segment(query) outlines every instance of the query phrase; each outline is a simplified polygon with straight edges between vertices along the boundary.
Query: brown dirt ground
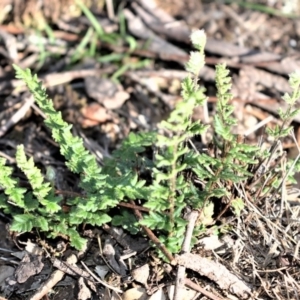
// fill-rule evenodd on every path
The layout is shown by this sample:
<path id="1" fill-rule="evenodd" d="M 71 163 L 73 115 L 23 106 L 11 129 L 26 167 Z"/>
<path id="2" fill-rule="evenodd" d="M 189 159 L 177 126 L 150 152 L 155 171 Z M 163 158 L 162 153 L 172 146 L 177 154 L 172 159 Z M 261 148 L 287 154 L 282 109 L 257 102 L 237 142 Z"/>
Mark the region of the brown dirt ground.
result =
<path id="1" fill-rule="evenodd" d="M 42 1 L 0 0 L 0 156 L 7 158 L 8 164 L 15 166 L 14 156 L 17 144 L 24 144 L 27 155 L 32 156 L 39 167 L 44 170 L 47 165 L 54 165 L 59 178 L 56 183 L 56 190 L 77 192 L 76 187 L 77 178 L 66 170 L 58 148 L 43 124 L 43 114 L 31 101 L 26 89 L 19 80 L 14 79 L 13 62 L 24 68 L 30 68 L 42 79 L 57 109 L 61 110 L 65 120 L 74 125 L 74 133 L 84 138 L 86 146 L 96 156 L 99 163 L 112 152 L 131 131 L 151 130 L 166 117 L 180 99 L 180 82 L 186 75 L 184 68 L 190 49 L 189 35 L 192 29 L 203 28 L 208 36 L 206 51 L 207 65 L 200 75 L 201 84 L 206 87 L 209 98 L 209 123 L 215 111 L 214 67 L 217 63 L 226 62 L 232 74 L 235 115 L 239 122 L 236 133 L 247 134 L 246 142 L 255 143 L 263 132 L 251 130 L 260 122 L 269 118 L 268 127 L 278 123 L 277 108 L 283 106 L 281 95 L 290 91 L 288 84 L 288 74 L 300 68 L 300 7 L 297 1 L 259 1 L 272 11 L 266 12 L 256 8 L 253 1 L 247 2 L 250 7 L 243 7 L 235 1 L 203 1 L 197 0 L 177 1 L 83 1 L 97 18 L 106 33 L 119 33 L 120 25 L 118 14 L 122 13 L 127 25 L 127 34 L 136 37 L 137 47 L 131 51 L 127 42 L 121 39 L 115 44 L 97 40 L 94 32 L 88 32 L 91 25 L 72 0 L 46 0 Z M 175 283 L 175 268 L 157 258 L 152 248 L 148 248 L 145 238 L 134 240 L 129 234 L 125 239 L 128 246 L 137 252 L 133 257 L 133 267 L 144 266 L 148 267 L 136 275 L 117 261 L 115 267 L 111 266 L 114 260 L 124 254 L 122 246 L 114 241 L 124 237 L 118 232 L 114 235 L 111 228 L 88 228 L 81 232 L 91 237 L 90 247 L 81 259 L 91 271 L 107 265 L 99 254 L 98 235 L 107 248 L 112 247 L 115 253 L 107 255 L 111 269 L 107 270 L 106 281 L 109 287 L 85 281 L 86 271 L 79 262 L 74 274 L 67 271 L 56 262 L 44 256 L 29 254 L 22 271 L 28 275 L 21 283 L 15 281 L 20 272 L 20 258 L 11 255 L 24 249 L 24 243 L 28 239 L 42 246 L 35 233 L 18 236 L 9 234 L 7 227 L 11 219 L 0 211 L 0 274 L 7 274 L 8 279 L 0 282 L 1 296 L 5 299 L 150 299 L 150 294 L 159 291 L 166 292 L 166 287 Z M 227 237 L 225 250 L 220 252 L 204 249 L 199 245 L 191 252 L 216 261 L 252 289 L 251 299 L 300 299 L 299 270 L 299 213 L 298 198 L 295 198 L 286 218 L 272 223 L 264 218 L 268 205 L 257 208 L 249 206 L 239 220 L 224 220 L 235 229 Z M 221 278 L 214 278 L 189 270 L 186 276 L 203 289 L 193 299 L 243 299 L 234 295 L 233 291 L 220 285 Z M 38 296 L 37 292 L 54 274 L 55 269 L 60 269 L 61 277 L 46 296 Z M 58 239 L 53 241 L 46 240 L 48 249 L 61 247 L 64 259 L 70 251 L 64 239 Z M 293 159 L 298 153 L 294 139 L 285 139 L 283 147 Z M 76 47 L 88 36 L 92 42 L 85 46 L 86 51 L 84 55 Z M 296 139 L 300 139 L 299 123 L 300 119 L 296 117 L 293 123 Z M 140 292 L 140 296 L 122 296 L 121 292 L 131 290 Z M 44 32 L 45 24 L 51 29 L 52 39 Z M 204 118 L 202 110 L 195 112 L 194 118 Z M 112 76 L 118 79 L 118 84 L 108 80 Z M 121 66 L 127 66 L 118 76 Z M 112 54 L 120 57 L 113 61 Z M 24 178 L 16 172 L 25 185 Z M 28 270 L 35 270 L 29 277 Z"/>

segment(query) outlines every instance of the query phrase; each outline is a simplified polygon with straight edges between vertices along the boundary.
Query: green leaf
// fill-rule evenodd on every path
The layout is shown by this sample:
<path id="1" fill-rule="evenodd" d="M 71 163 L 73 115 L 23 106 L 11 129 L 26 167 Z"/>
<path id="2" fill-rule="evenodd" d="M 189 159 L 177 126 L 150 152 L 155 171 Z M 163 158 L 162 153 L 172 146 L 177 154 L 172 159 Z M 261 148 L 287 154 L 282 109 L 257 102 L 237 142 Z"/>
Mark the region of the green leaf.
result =
<path id="1" fill-rule="evenodd" d="M 161 213 L 150 212 L 149 215 L 144 217 L 144 219 L 139 221 L 140 224 L 146 226 L 151 229 L 155 229 L 155 228 L 164 230 L 169 231 L 171 230 L 171 225 L 168 217 L 165 215 L 159 214 Z"/>
<path id="2" fill-rule="evenodd" d="M 70 228 L 67 230 L 67 234 L 68 234 L 70 238 L 70 242 L 71 246 L 75 247 L 77 250 L 81 250 L 85 248 L 87 243 L 86 239 L 82 238 L 77 231 L 78 230 L 72 229 L 74 228 Z"/>
<path id="3" fill-rule="evenodd" d="M 32 193 L 30 192 L 29 192 L 25 195 L 24 200 L 24 207 L 26 207 L 26 210 L 29 211 L 35 211 L 39 206 L 39 201 L 35 198 L 34 198 Z"/>
<path id="4" fill-rule="evenodd" d="M 44 217 L 40 216 L 36 218 L 34 224 L 35 227 L 39 228 L 43 231 L 47 232 L 49 229 L 48 225 L 48 221 Z"/>
<path id="5" fill-rule="evenodd" d="M 231 205 L 234 210 L 235 214 L 238 216 L 240 216 L 241 211 L 244 209 L 244 201 L 240 198 L 234 198 L 236 199 L 232 200 Z"/>
<path id="6" fill-rule="evenodd" d="M 99 213 L 97 215 L 95 214 L 94 213 L 94 217 L 89 219 L 87 222 L 87 223 L 95 226 L 95 225 L 99 226 L 103 226 L 102 225 L 107 223 L 111 221 L 111 217 L 108 215 L 104 213 Z"/>
<path id="7" fill-rule="evenodd" d="M 48 209 L 49 214 L 55 213 L 61 210 L 61 208 L 59 204 L 55 202 L 50 201 L 46 199 L 40 199 L 40 203 L 45 206 L 46 206 L 47 211 Z"/>
<path id="8" fill-rule="evenodd" d="M 300 113 L 300 109 L 295 109 L 291 111 L 289 115 L 289 118 L 293 119 L 294 118 Z"/>
<path id="9" fill-rule="evenodd" d="M 13 231 L 22 232 L 30 232 L 34 226 L 35 216 L 28 214 L 17 214 L 19 215 L 14 215 L 13 221 L 11 227 L 9 228 Z"/>
<path id="10" fill-rule="evenodd" d="M 202 210 L 198 218 L 198 222 L 203 225 L 209 225 L 213 224 L 214 221 L 212 217 L 214 213 L 214 204 L 212 202 L 208 202 Z"/>
<path id="11" fill-rule="evenodd" d="M 134 215 L 126 210 L 122 210 L 121 215 L 115 215 L 112 220 L 112 225 L 115 226 L 121 226 L 132 234 L 136 234 L 140 231 L 139 229 L 138 222 Z"/>
<path id="12" fill-rule="evenodd" d="M 25 194 L 27 190 L 24 188 L 13 188 L 11 189 L 7 189 L 6 188 L 5 193 L 10 196 L 10 198 L 15 204 L 16 205 L 21 208 L 25 208 L 24 198 L 24 194 Z"/>

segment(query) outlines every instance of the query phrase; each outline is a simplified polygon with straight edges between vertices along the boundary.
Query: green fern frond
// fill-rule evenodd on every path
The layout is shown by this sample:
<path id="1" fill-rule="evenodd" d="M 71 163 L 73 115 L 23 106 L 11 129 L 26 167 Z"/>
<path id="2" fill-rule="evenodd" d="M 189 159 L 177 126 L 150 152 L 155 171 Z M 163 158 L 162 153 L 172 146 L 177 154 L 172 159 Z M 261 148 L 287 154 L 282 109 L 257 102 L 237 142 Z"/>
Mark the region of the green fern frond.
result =
<path id="1" fill-rule="evenodd" d="M 18 180 L 12 178 L 12 175 L 13 169 L 10 167 L 5 166 L 5 159 L 1 158 L 0 159 L 0 170 L 1 168 L 0 177 L 0 187 L 4 189 L 4 193 L 8 196 L 8 201 L 14 205 L 21 208 L 26 208 L 26 205 L 24 199 L 24 195 L 27 191 L 27 189 L 18 187 Z M 4 198 L 0 206 L 2 208 L 8 209 L 9 207 L 8 203 L 6 201 Z"/>

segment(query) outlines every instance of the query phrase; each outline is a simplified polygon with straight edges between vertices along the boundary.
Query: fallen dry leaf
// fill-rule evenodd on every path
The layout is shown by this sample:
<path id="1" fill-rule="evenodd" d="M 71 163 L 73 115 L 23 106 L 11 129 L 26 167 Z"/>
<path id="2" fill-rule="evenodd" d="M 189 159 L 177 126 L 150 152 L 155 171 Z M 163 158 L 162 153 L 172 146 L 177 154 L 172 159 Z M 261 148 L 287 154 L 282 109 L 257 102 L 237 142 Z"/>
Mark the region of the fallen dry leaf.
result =
<path id="1" fill-rule="evenodd" d="M 150 272 L 149 266 L 150 265 L 146 264 L 133 270 L 132 271 L 131 273 L 134 280 L 140 283 L 142 283 L 147 289 L 147 282 L 149 275 L 149 270 Z"/>
<path id="2" fill-rule="evenodd" d="M 235 295 L 239 296 L 239 299 L 248 299 L 251 292 L 251 287 L 232 273 L 223 265 L 221 263 L 210 260 L 197 254 L 186 253 L 175 257 L 178 264 L 199 273 L 201 275 L 207 277 L 216 283 L 220 288 L 224 290 L 228 290 Z"/>
<path id="3" fill-rule="evenodd" d="M 92 295 L 91 296 L 91 292 L 90 290 L 86 285 L 82 276 L 80 279 L 79 277 L 78 284 L 79 289 L 78 296 L 78 300 L 85 300 L 90 299 Z"/>
<path id="4" fill-rule="evenodd" d="M 115 109 L 120 108 L 127 99 L 129 99 L 129 93 L 125 92 L 122 86 L 116 83 L 109 79 L 96 77 L 97 76 L 89 76 L 85 78 L 85 88 L 88 95 L 106 108 L 109 109 Z"/>
<path id="5" fill-rule="evenodd" d="M 146 300 L 148 296 L 147 297 L 146 290 L 144 288 L 138 287 L 140 288 L 134 288 L 127 290 L 124 294 L 123 293 L 122 300 Z"/>
<path id="6" fill-rule="evenodd" d="M 86 128 L 87 127 L 92 127 L 105 122 L 111 119 L 110 115 L 104 107 L 97 103 L 93 103 L 81 109 L 81 125 Z"/>

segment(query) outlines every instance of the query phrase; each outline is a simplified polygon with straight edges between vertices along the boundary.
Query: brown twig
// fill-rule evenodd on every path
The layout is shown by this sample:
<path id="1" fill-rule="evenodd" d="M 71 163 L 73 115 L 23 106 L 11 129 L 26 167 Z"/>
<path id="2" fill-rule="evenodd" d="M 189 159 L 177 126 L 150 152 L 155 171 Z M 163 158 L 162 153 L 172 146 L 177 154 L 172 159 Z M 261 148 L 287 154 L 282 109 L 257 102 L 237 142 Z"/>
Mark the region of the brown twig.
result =
<path id="1" fill-rule="evenodd" d="M 120 206 L 133 209 L 140 210 L 138 211 L 150 212 L 150 209 L 144 207 L 129 203 L 121 202 L 116 205 Z M 56 189 L 55 194 L 59 194 L 68 196 L 72 196 L 86 198 L 86 196 L 80 193 L 71 191 L 65 191 Z"/>
<path id="2" fill-rule="evenodd" d="M 59 269 L 60 270 L 55 270 L 47 280 L 35 291 L 34 295 L 32 295 L 30 299 L 33 300 L 39 300 L 43 298 L 58 282 L 62 280 L 65 275 L 65 272 Z M 66 259 L 67 264 L 68 263 L 71 264 L 76 264 L 77 260 L 77 257 L 73 254 Z"/>
<path id="3" fill-rule="evenodd" d="M 207 291 L 201 287 L 190 280 L 191 279 L 186 278 L 184 282 L 185 286 L 187 286 L 187 287 L 197 291 L 204 295 L 205 296 L 213 300 L 226 300 L 223 298 L 221 298 Z"/>
<path id="4" fill-rule="evenodd" d="M 196 254 L 184 253 L 176 256 L 176 260 L 177 264 L 185 267 L 198 273 L 202 276 L 204 276 L 208 278 L 214 282 L 223 290 L 227 290 L 239 297 L 239 299 L 248 299 L 252 291 L 251 287 L 233 273 L 223 265 L 219 262 L 214 261 Z"/>
<path id="5" fill-rule="evenodd" d="M 135 209 L 139 211 L 149 212 L 151 210 L 149 209 L 144 207 L 129 203 L 121 202 L 117 204 L 119 205 L 118 206 L 126 207 L 128 208 Z"/>
<path id="6" fill-rule="evenodd" d="M 141 225 L 142 228 L 150 239 L 162 252 L 171 263 L 175 261 L 174 257 L 172 255 L 166 248 L 159 240 L 149 228 L 143 225 Z M 134 208 L 134 213 L 138 219 L 138 220 L 142 220 L 143 218 L 139 210 L 135 209 Z M 131 199 L 130 203 L 133 205 L 135 205 L 133 201 Z"/>

